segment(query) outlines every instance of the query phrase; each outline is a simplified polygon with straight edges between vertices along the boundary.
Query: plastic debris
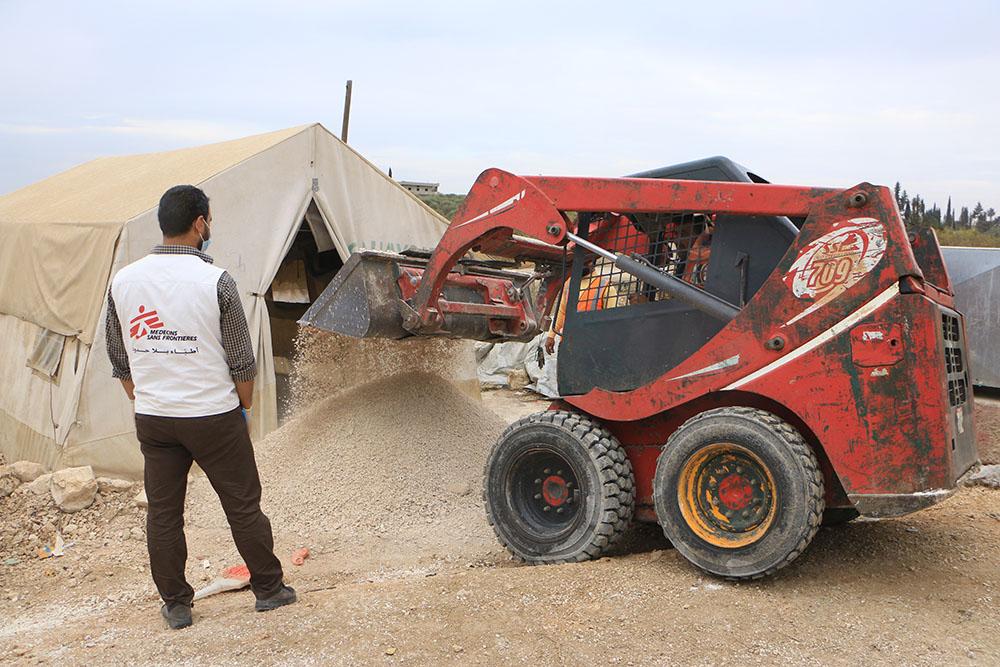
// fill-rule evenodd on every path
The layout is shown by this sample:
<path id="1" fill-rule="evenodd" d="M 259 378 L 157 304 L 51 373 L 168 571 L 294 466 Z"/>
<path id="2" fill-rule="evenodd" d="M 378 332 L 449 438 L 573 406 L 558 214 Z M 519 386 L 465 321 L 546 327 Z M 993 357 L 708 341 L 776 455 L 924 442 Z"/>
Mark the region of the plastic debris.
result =
<path id="1" fill-rule="evenodd" d="M 304 561 L 310 556 L 310 550 L 306 547 L 302 547 L 293 552 L 291 557 L 291 561 L 294 565 L 299 566 L 303 565 Z"/>
<path id="2" fill-rule="evenodd" d="M 244 564 L 227 567 L 223 570 L 221 575 L 204 587 L 195 592 L 193 600 L 198 600 L 221 592 L 244 589 L 250 585 L 250 575 L 248 567 Z"/>
<path id="3" fill-rule="evenodd" d="M 38 550 L 38 559 L 44 559 L 62 557 L 65 553 L 65 549 L 71 547 L 76 542 L 65 542 L 60 532 L 57 531 L 54 542 L 52 546 L 46 546 Z"/>

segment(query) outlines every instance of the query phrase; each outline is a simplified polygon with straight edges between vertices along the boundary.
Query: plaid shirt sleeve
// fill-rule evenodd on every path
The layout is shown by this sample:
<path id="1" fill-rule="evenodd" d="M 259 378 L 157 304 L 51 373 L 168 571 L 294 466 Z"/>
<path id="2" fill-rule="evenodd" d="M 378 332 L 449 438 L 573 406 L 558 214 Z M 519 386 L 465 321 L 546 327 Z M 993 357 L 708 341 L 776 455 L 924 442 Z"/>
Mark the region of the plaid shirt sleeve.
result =
<path id="1" fill-rule="evenodd" d="M 107 353 L 111 363 L 113 377 L 121 379 L 129 379 L 131 375 L 129 362 L 121 330 L 120 321 L 117 315 L 115 304 L 109 288 L 106 319 L 105 323 L 106 345 Z"/>
<path id="2" fill-rule="evenodd" d="M 225 351 L 231 375 L 235 381 L 244 382 L 253 380 L 256 375 L 256 365 L 251 337 L 235 280 L 225 271 L 220 278 L 217 286 L 223 347 Z"/>

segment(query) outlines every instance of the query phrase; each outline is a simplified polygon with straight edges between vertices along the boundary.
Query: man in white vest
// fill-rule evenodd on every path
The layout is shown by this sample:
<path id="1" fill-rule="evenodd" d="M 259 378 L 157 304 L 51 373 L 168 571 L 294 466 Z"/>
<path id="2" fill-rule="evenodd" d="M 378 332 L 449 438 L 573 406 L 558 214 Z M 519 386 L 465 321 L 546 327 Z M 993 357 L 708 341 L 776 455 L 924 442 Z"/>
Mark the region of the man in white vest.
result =
<path id="1" fill-rule="evenodd" d="M 158 219 L 164 240 L 149 255 L 121 269 L 113 278 L 109 292 L 106 325 L 107 348 L 113 371 L 134 404 L 137 437 L 145 460 L 144 477 L 148 502 L 147 539 L 152 577 L 164 604 L 160 612 L 174 630 L 190 626 L 193 590 L 183 575 L 188 552 L 182 524 L 188 472 L 195 461 L 206 473 L 224 508 L 236 546 L 249 568 L 256 611 L 265 611 L 296 602 L 295 590 L 283 584 L 283 568 L 274 553 L 270 522 L 260 509 L 261 487 L 244 411 L 251 407 L 256 365 L 246 319 L 234 279 L 205 253 L 211 237 L 211 215 L 208 197 L 197 186 L 181 185 L 168 189 L 159 202 Z"/>

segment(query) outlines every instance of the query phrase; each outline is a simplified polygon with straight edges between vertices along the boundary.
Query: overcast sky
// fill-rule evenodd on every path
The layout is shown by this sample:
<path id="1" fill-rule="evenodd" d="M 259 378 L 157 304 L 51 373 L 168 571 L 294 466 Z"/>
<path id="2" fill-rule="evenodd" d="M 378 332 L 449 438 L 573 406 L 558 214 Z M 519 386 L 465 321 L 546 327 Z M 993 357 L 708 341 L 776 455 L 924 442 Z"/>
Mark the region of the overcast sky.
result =
<path id="1" fill-rule="evenodd" d="M 480 171 L 491 166 L 528 174 L 614 176 L 717 154 L 727 155 L 774 182 L 845 187 L 865 180 L 890 185 L 897 180 L 932 202 L 1000 204 L 1000 2 L 847 2 L 490 2 L 167 2 L 45 2 L 0 0 L 0 194 L 99 156 L 156 151 L 216 141 L 317 121 L 339 134 L 345 79 L 355 80 L 349 143 L 400 179 L 440 181 L 443 192 L 465 192 Z"/>

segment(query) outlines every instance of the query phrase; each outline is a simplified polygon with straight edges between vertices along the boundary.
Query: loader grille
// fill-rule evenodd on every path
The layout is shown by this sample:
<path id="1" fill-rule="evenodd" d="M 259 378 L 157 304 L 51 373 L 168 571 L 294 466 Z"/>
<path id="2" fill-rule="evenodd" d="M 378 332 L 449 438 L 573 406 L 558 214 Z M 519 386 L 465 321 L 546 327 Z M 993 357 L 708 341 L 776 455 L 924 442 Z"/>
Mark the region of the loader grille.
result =
<path id="1" fill-rule="evenodd" d="M 947 379 L 947 384 L 950 406 L 955 407 L 965 404 L 968 399 L 969 378 L 963 355 L 961 335 L 961 324 L 958 318 L 947 313 L 942 313 L 942 331 L 944 343 L 944 351 Z"/>
<path id="2" fill-rule="evenodd" d="M 588 239 L 600 246 L 631 256 L 640 256 L 658 268 L 693 285 L 703 288 L 707 279 L 708 267 L 714 223 L 710 215 L 686 213 L 682 214 L 642 214 L 630 217 L 611 215 L 592 215 L 586 223 Z M 591 257 L 593 270 L 581 285 L 576 311 L 600 310 L 671 299 L 668 294 L 644 283 L 602 258 Z"/>
<path id="3" fill-rule="evenodd" d="M 947 373 L 950 375 L 957 373 L 961 373 L 964 369 L 961 350 L 960 348 L 945 348 Z"/>
<path id="4" fill-rule="evenodd" d="M 958 318 L 942 313 L 942 325 L 945 342 L 959 342 L 960 338 L 960 326 Z"/>

